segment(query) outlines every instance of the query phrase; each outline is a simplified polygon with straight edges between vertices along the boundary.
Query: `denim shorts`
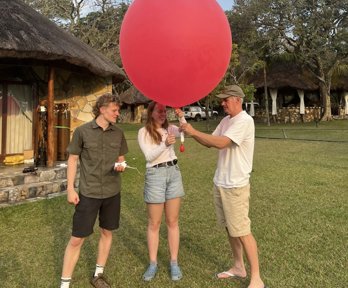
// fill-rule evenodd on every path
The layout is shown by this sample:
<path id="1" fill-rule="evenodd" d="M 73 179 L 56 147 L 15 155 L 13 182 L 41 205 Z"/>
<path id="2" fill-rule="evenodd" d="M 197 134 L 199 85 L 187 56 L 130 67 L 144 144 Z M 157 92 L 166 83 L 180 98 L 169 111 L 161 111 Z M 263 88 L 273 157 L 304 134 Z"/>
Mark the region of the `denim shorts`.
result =
<path id="1" fill-rule="evenodd" d="M 168 200 L 184 196 L 185 195 L 182 182 L 182 179 L 179 166 L 177 164 L 173 166 L 161 167 L 158 168 L 152 167 L 146 169 L 145 181 L 144 194 L 144 199 L 146 203 L 163 203 Z"/>

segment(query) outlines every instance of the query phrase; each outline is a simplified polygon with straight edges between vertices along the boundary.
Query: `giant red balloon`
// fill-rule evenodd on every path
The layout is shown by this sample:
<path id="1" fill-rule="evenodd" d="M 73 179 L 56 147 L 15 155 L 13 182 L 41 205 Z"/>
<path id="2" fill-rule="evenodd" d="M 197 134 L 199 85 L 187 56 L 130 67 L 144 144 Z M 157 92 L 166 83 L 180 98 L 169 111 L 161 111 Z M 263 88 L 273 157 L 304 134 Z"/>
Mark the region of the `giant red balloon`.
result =
<path id="1" fill-rule="evenodd" d="M 208 95 L 217 85 L 224 75 L 228 66 L 232 49 L 232 40 L 230 26 L 223 11 L 215 0 L 135 0 L 130 6 L 123 21 L 120 34 L 120 53 L 124 69 L 131 81 L 139 91 L 149 98 L 162 104 L 174 107 L 180 107 L 194 102 Z"/>

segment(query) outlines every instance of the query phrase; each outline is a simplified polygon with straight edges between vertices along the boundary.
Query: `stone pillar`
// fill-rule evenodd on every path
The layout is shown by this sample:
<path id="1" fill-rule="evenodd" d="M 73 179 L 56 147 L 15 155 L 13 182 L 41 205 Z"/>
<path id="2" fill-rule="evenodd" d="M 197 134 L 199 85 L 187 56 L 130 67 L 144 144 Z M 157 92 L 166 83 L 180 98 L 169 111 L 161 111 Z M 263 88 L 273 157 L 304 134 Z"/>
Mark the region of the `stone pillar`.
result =
<path id="1" fill-rule="evenodd" d="M 277 98 L 277 89 L 270 89 L 270 92 L 272 100 L 272 115 L 277 115 L 277 106 L 276 102 Z"/>
<path id="2" fill-rule="evenodd" d="M 345 114 L 348 115 L 348 92 L 345 92 L 344 96 L 345 102 Z"/>
<path id="3" fill-rule="evenodd" d="M 300 113 L 301 115 L 305 114 L 305 110 L 304 95 L 304 91 L 299 89 L 297 91 L 300 98 Z"/>

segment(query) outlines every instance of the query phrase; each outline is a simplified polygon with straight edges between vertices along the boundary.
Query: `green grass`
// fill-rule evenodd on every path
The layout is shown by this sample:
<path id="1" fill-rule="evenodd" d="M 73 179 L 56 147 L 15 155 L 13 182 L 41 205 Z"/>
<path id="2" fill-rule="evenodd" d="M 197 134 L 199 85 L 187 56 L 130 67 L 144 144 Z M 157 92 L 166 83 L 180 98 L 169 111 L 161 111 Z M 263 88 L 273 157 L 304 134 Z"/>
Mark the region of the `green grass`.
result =
<path id="1" fill-rule="evenodd" d="M 347 263 L 348 194 L 347 190 L 348 168 L 348 143 L 304 141 L 260 138 L 256 140 L 252 179 L 251 217 L 253 231 L 259 246 L 261 272 L 268 287 L 330 288 L 345 287 L 348 282 Z M 106 272 L 115 287 L 193 287 L 231 287 L 246 288 L 249 281 L 218 281 L 213 278 L 214 273 L 228 268 L 230 264 L 230 251 L 224 231 L 216 227 L 212 198 L 212 180 L 217 158 L 217 150 L 204 148 L 189 138 L 185 140 L 186 153 L 177 153 L 182 171 L 186 195 L 183 202 L 180 219 L 181 233 L 180 261 L 184 275 L 183 281 L 172 283 L 168 276 L 168 253 L 165 226 L 162 226 L 159 253 L 160 271 L 152 283 L 142 283 L 141 276 L 147 265 L 146 230 L 146 209 L 142 196 L 143 176 L 130 169 L 123 176 L 121 227 L 116 233 Z M 0 286 L 4 288 L 11 287 L 58 287 L 65 246 L 70 236 L 73 208 L 66 203 L 66 198 L 61 197 L 0 209 Z M 94 268 L 99 232 L 95 233 L 85 241 L 74 275 L 73 287 L 89 287 L 88 280 Z M 136 166 L 143 174 L 145 162 L 136 140 L 137 125 L 121 125 L 127 134 L 130 153 L 126 156 L 129 165 Z M 300 129 L 298 134 L 306 134 L 307 127 L 291 125 L 285 127 Z M 330 124 L 325 128 L 345 130 L 346 126 Z M 193 125 L 205 131 L 206 123 L 202 121 Z M 266 125 L 258 125 L 256 130 L 267 129 Z"/>

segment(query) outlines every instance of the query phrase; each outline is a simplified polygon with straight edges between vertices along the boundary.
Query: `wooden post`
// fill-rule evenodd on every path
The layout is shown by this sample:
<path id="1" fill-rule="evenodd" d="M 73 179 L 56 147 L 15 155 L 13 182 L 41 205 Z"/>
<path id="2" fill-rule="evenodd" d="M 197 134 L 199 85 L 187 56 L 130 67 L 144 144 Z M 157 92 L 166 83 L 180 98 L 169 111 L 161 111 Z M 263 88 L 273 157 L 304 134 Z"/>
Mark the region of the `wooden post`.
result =
<path id="1" fill-rule="evenodd" d="M 49 70 L 48 90 L 47 113 L 47 167 L 53 167 L 54 163 L 54 130 L 54 82 L 55 72 L 53 67 L 50 67 Z"/>

